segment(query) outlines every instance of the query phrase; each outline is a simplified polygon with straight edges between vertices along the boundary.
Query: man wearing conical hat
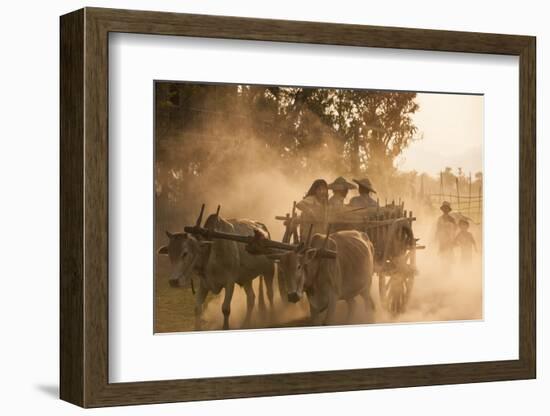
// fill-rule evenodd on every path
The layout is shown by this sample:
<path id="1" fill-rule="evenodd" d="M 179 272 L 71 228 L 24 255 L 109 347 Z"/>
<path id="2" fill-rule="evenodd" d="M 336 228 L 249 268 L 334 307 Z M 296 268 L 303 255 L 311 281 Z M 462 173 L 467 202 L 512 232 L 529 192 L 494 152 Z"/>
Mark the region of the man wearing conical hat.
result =
<path id="1" fill-rule="evenodd" d="M 377 201 L 371 197 L 371 193 L 376 193 L 376 191 L 373 187 L 370 180 L 366 177 L 361 179 L 353 179 L 353 181 L 357 183 L 359 188 L 359 196 L 353 197 L 350 201 L 350 207 L 355 208 L 374 208 L 378 207 Z"/>
<path id="2" fill-rule="evenodd" d="M 344 202 L 349 190 L 357 187 L 351 183 L 347 182 L 344 177 L 341 176 L 337 178 L 333 182 L 328 185 L 328 189 L 332 191 L 333 195 L 329 198 L 328 202 L 330 210 L 336 210 L 344 208 Z"/>
<path id="3" fill-rule="evenodd" d="M 448 201 L 443 201 L 440 210 L 444 213 L 437 219 L 436 232 L 436 239 L 440 254 L 444 260 L 451 261 L 453 256 L 453 251 L 456 228 L 456 221 L 450 214 L 452 207 Z"/>

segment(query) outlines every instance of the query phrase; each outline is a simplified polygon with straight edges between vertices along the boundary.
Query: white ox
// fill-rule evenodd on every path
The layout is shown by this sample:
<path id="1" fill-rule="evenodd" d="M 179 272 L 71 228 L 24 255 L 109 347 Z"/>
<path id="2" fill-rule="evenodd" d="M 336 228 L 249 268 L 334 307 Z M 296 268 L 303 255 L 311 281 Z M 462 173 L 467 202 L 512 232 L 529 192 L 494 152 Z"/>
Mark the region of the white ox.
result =
<path id="1" fill-rule="evenodd" d="M 265 281 L 270 306 L 273 311 L 273 281 L 274 269 L 272 261 L 263 255 L 252 255 L 247 252 L 244 245 L 233 241 L 218 239 L 207 241 L 186 233 L 168 233 L 169 243 L 158 250 L 159 254 L 168 255 L 172 266 L 172 271 L 169 281 L 172 286 L 187 286 L 191 281 L 192 275 L 196 274 L 199 278 L 199 287 L 195 294 L 195 329 L 201 329 L 201 318 L 204 302 L 209 291 L 217 295 L 224 288 L 224 298 L 222 306 L 222 311 L 224 318 L 223 329 L 229 329 L 229 320 L 231 305 L 235 284 L 242 286 L 245 291 L 247 299 L 247 310 L 243 326 L 249 326 L 251 316 L 255 301 L 255 296 L 252 286 L 252 281 L 260 275 Z M 244 219 L 232 219 L 226 220 L 217 215 L 210 215 L 205 224 L 205 228 L 230 233 L 242 235 L 254 235 L 254 230 L 259 230 L 264 233 L 268 234 L 267 228 L 261 223 Z M 260 299 L 264 296 L 262 292 Z"/>

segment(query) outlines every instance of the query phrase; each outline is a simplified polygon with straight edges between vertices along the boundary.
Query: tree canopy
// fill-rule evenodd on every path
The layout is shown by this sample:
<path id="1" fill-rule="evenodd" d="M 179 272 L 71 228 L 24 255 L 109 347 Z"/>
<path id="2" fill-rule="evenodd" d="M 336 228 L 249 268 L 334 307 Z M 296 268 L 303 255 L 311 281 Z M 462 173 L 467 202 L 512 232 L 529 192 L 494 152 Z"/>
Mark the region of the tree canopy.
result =
<path id="1" fill-rule="evenodd" d="M 415 93 L 325 88 L 283 87 L 231 85 L 216 85 L 162 82 L 156 84 L 156 116 L 157 158 L 165 168 L 182 170 L 181 174 L 200 175 L 203 169 L 215 159 L 223 163 L 223 159 L 209 144 L 216 143 L 228 159 L 252 138 L 278 158 L 285 170 L 293 175 L 314 170 L 329 163 L 333 170 L 343 175 L 359 176 L 365 174 L 376 176 L 392 175 L 394 168 L 394 160 L 419 136 L 411 116 L 419 109 Z"/>

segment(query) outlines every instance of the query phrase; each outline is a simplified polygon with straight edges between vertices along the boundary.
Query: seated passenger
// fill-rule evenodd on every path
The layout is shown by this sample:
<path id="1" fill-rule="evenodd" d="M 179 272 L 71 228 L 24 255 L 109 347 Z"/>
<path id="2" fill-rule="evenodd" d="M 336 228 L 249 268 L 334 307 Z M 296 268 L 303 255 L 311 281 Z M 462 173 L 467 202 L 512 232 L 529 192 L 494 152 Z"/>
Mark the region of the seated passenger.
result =
<path id="1" fill-rule="evenodd" d="M 333 210 L 344 209 L 344 202 L 349 190 L 357 188 L 356 186 L 348 182 L 341 176 L 337 178 L 336 177 L 335 181 L 328 185 L 328 189 L 332 191 L 333 194 L 328 201 L 329 207 Z"/>
<path id="2" fill-rule="evenodd" d="M 378 202 L 369 195 L 372 193 L 376 193 L 376 192 L 368 178 L 361 179 L 353 179 L 359 186 L 359 196 L 353 197 L 350 201 L 349 206 L 353 208 L 374 208 L 378 207 Z"/>
<path id="3" fill-rule="evenodd" d="M 312 235 L 316 233 L 325 234 L 328 226 L 328 214 L 327 210 L 328 204 L 328 186 L 326 181 L 322 179 L 316 179 L 313 183 L 302 200 L 296 204 L 296 208 L 302 212 L 301 218 L 300 239 L 303 240 L 308 231 L 311 224 L 313 224 Z"/>

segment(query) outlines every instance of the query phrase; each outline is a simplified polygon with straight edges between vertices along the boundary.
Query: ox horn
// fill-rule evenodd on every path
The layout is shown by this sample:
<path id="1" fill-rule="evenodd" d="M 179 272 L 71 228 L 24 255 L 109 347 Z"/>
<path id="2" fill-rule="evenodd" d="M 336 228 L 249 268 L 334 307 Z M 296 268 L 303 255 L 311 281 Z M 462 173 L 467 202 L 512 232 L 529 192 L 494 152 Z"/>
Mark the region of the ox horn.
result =
<path id="1" fill-rule="evenodd" d="M 198 227 L 202 226 L 201 225 L 204 212 L 205 208 L 205 204 L 203 203 L 201 207 L 200 213 L 197 219 L 196 224 L 195 226 Z"/>
<path id="2" fill-rule="evenodd" d="M 219 217 L 219 213 L 221 208 L 221 205 L 219 205 L 217 206 L 216 217 Z"/>

